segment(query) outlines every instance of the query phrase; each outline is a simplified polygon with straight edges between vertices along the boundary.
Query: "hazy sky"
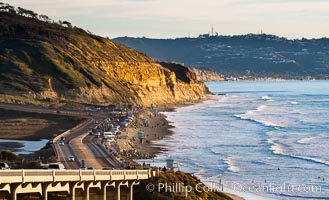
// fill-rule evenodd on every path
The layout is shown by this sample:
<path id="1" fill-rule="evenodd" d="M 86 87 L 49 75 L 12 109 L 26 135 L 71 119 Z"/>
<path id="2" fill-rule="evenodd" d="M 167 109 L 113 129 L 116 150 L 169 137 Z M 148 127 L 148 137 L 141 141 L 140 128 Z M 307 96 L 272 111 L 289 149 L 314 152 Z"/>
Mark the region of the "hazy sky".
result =
<path id="1" fill-rule="evenodd" d="M 260 31 L 290 38 L 299 38 L 303 37 L 310 38 L 329 37 L 329 0 L 0 0 L 9 4 L 22 7 L 33 10 L 40 14 L 45 14 L 54 19 L 58 19 L 70 21 L 73 25 L 81 27 L 99 35 L 112 37 L 123 36 L 143 36 L 155 38 L 166 38 L 185 37 L 189 35 L 194 37 L 200 34 L 210 32 L 212 24 L 219 34 L 226 35 L 253 33 Z"/>

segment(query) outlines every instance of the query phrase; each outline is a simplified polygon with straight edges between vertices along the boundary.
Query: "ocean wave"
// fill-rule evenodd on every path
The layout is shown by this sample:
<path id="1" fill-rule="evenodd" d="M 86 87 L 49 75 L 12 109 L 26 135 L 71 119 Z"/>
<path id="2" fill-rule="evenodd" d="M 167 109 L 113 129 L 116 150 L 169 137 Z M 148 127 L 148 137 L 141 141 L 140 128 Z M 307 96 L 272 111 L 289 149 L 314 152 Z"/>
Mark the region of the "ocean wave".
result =
<path id="1" fill-rule="evenodd" d="M 245 120 L 247 120 L 258 123 L 262 124 L 263 126 L 272 127 L 277 128 L 275 129 L 284 128 L 288 126 L 292 123 L 291 119 L 287 120 L 287 118 L 283 118 L 281 114 L 292 114 L 291 112 L 293 111 L 289 110 L 283 110 L 286 108 L 272 107 L 271 107 L 267 105 L 260 105 L 254 110 L 249 110 L 244 113 L 244 114 L 235 115 L 235 117 Z"/>
<path id="2" fill-rule="evenodd" d="M 283 147 L 279 144 L 274 142 L 274 140 L 270 139 L 268 139 L 267 142 L 271 145 L 270 149 L 274 154 L 285 155 Z"/>
<path id="3" fill-rule="evenodd" d="M 317 144 L 322 141 L 329 140 L 329 137 L 327 136 L 316 136 L 318 137 L 313 137 L 303 138 L 297 141 L 297 143 L 302 144 Z"/>
<path id="4" fill-rule="evenodd" d="M 224 158 L 224 163 L 228 165 L 228 171 L 233 172 L 240 172 L 241 170 L 242 169 L 237 166 L 235 166 L 235 158 L 233 157 L 229 157 L 225 159 Z"/>
<path id="5" fill-rule="evenodd" d="M 259 123 L 263 125 L 269 127 L 273 127 L 281 128 L 285 127 L 278 124 L 268 121 L 256 119 L 246 117 L 239 115 L 235 115 L 235 117 L 245 120 L 248 120 L 254 122 Z"/>
<path id="6" fill-rule="evenodd" d="M 215 155 L 220 155 L 223 153 L 221 152 L 219 147 L 214 147 L 210 149 L 211 153 Z"/>
<path id="7" fill-rule="evenodd" d="M 312 140 L 316 139 L 318 137 L 310 137 L 308 138 L 304 138 L 297 141 L 297 143 L 302 144 L 310 144 Z"/>
<path id="8" fill-rule="evenodd" d="M 289 152 L 285 151 L 283 145 L 282 145 L 271 139 L 268 139 L 267 142 L 271 145 L 270 150 L 275 154 L 280 155 L 287 156 L 291 158 L 294 158 L 303 160 L 315 163 L 322 164 L 328 166 L 329 166 L 329 161 L 317 158 L 305 156 L 297 155 L 295 155 Z"/>
<path id="9" fill-rule="evenodd" d="M 273 101 L 271 97 L 266 95 L 264 96 L 262 96 L 261 99 L 265 101 Z"/>

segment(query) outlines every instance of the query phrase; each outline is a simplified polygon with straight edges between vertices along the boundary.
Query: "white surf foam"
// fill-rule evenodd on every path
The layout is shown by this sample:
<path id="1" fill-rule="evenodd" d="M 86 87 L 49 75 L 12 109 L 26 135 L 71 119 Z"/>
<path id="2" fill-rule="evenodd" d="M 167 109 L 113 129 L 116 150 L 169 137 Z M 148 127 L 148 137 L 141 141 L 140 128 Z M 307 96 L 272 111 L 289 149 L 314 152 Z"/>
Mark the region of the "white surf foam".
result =
<path id="1" fill-rule="evenodd" d="M 327 136 L 318 136 L 314 137 L 310 137 L 301 139 L 297 141 L 297 143 L 302 144 L 319 144 L 324 142 L 325 141 L 329 141 L 329 137 Z"/>
<path id="2" fill-rule="evenodd" d="M 313 140 L 317 138 L 318 137 L 310 137 L 308 138 L 304 138 L 297 141 L 297 143 L 302 144 L 310 144 Z"/>
<path id="3" fill-rule="evenodd" d="M 262 96 L 261 99 L 265 101 L 273 101 L 270 96 L 264 95 L 266 96 Z"/>
<path id="4" fill-rule="evenodd" d="M 266 105 L 260 105 L 262 106 L 258 106 L 255 110 L 250 110 L 248 111 L 244 114 L 236 115 L 236 117 L 246 120 L 251 120 L 262 124 L 266 126 L 279 127 L 285 127 L 285 122 L 287 121 L 282 120 L 282 118 L 275 117 L 274 115 L 270 115 L 270 112 L 267 112 L 267 109 L 270 107 Z"/>
<path id="5" fill-rule="evenodd" d="M 224 158 L 224 163 L 228 165 L 228 170 L 231 172 L 240 172 L 241 170 L 241 168 L 235 165 L 235 158 L 233 157 L 229 157 L 225 159 Z"/>
<path id="6" fill-rule="evenodd" d="M 288 156 L 293 158 L 297 158 L 300 159 L 314 162 L 324 164 L 329 166 L 329 161 L 318 158 L 306 156 L 297 155 L 284 149 L 284 147 L 282 145 L 271 139 L 268 139 L 267 142 L 272 145 L 271 146 L 270 149 L 274 154 Z M 308 139 L 310 139 L 309 137 Z"/>
<path id="7" fill-rule="evenodd" d="M 275 143 L 275 141 L 271 139 L 269 139 L 266 141 L 270 144 L 271 144 L 270 150 L 274 153 L 277 154 L 286 155 L 284 152 L 284 150 L 282 146 L 277 143 Z"/>

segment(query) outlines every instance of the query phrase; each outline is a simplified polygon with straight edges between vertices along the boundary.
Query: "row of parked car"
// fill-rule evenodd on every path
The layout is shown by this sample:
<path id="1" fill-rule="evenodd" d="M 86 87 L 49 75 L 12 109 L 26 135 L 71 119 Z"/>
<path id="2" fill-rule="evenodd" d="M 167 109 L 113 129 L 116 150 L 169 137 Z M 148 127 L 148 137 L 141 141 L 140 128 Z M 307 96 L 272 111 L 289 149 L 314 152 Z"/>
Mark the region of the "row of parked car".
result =
<path id="1" fill-rule="evenodd" d="M 131 122 L 132 122 L 134 118 L 132 114 L 123 117 L 117 116 L 115 116 L 111 118 L 106 119 L 102 122 L 95 121 L 96 124 L 98 124 L 96 127 L 89 132 L 89 135 L 93 135 L 97 138 L 101 138 L 103 143 L 110 145 L 115 139 L 117 135 L 120 131 L 120 128 L 124 128 L 128 127 Z M 56 170 L 65 169 L 63 164 L 61 163 L 54 163 L 49 165 L 47 169 Z M 62 147 L 65 143 L 65 138 L 61 137 L 58 143 Z M 70 156 L 66 159 L 69 161 L 75 161 L 75 157 L 74 156 Z M 82 166 L 81 165 L 80 170 L 93 169 Z"/>
<path id="2" fill-rule="evenodd" d="M 127 115 L 124 117 L 120 117 L 110 118 L 105 120 L 96 127 L 95 129 L 91 130 L 89 134 L 91 135 L 95 135 L 96 138 L 102 138 L 102 142 L 105 143 L 109 144 L 113 142 L 115 139 L 115 138 L 120 131 L 120 128 L 124 128 L 128 127 L 131 122 L 132 122 L 134 118 L 133 115 Z"/>

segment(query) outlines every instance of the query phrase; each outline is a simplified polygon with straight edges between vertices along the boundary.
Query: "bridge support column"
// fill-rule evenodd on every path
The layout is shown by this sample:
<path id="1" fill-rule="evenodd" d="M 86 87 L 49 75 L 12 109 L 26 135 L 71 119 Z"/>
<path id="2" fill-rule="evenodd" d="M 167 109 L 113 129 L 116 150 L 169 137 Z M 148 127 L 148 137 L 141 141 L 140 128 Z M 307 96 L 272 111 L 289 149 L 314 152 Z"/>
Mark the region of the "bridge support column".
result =
<path id="1" fill-rule="evenodd" d="M 90 184 L 91 186 L 92 182 L 85 182 L 84 185 L 84 189 L 83 193 L 84 197 L 84 200 L 89 200 L 90 196 L 90 189 L 89 191 L 90 187 Z"/>
<path id="2" fill-rule="evenodd" d="M 108 185 L 109 181 L 102 181 L 101 184 L 100 192 L 103 197 L 103 200 L 106 200 L 107 193 L 106 189 Z"/>
<path id="3" fill-rule="evenodd" d="M 44 200 L 48 200 L 48 188 L 51 184 L 51 182 L 47 183 L 42 183 L 42 199 Z"/>
<path id="4" fill-rule="evenodd" d="M 69 183 L 69 188 L 70 192 L 71 200 L 75 200 L 76 192 L 76 187 L 78 183 L 79 182 L 73 182 Z"/>
<path id="5" fill-rule="evenodd" d="M 136 181 L 129 181 L 127 187 L 128 185 L 129 195 L 127 195 L 128 200 L 133 200 L 133 187 L 134 185 L 138 185 L 140 183 Z"/>
<path id="6" fill-rule="evenodd" d="M 17 183 L 18 184 L 10 184 L 10 192 L 11 196 L 10 199 L 13 200 L 17 200 L 17 188 L 21 185 Z"/>
<path id="7" fill-rule="evenodd" d="M 115 193 L 114 200 L 120 200 L 121 198 L 121 188 L 120 190 L 122 182 L 121 181 L 117 181 L 116 183 L 115 181 Z"/>

